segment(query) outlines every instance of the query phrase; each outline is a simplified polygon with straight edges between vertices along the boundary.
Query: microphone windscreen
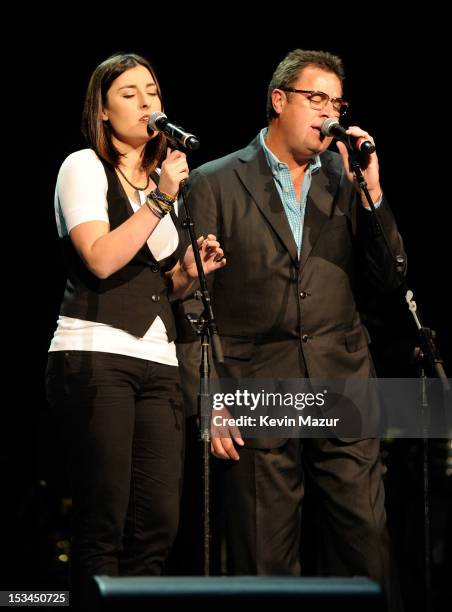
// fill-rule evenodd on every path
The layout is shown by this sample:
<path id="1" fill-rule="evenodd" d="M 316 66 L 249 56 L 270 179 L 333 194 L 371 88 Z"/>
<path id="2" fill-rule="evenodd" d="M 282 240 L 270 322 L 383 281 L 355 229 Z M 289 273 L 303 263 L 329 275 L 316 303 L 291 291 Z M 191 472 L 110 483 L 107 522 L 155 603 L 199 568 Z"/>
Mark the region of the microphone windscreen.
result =
<path id="1" fill-rule="evenodd" d="M 158 126 L 158 122 L 162 120 L 162 119 L 167 120 L 167 116 L 162 112 L 160 111 L 156 111 L 152 113 L 151 114 L 148 120 L 148 126 L 151 130 L 156 131 L 158 131 L 162 128 Z"/>
<path id="2" fill-rule="evenodd" d="M 323 136 L 333 136 L 334 134 L 334 129 L 338 127 L 337 126 L 342 128 L 343 129 L 339 122 L 337 118 L 333 117 L 324 120 L 321 126 L 321 132 Z"/>

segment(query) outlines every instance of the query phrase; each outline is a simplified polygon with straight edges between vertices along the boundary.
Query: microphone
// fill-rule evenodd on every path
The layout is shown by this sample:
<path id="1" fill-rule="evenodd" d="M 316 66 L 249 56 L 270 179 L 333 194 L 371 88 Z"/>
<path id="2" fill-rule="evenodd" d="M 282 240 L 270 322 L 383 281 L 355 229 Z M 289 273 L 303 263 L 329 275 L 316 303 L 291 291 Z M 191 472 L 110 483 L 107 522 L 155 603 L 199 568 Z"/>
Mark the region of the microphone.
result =
<path id="1" fill-rule="evenodd" d="M 367 140 L 363 137 L 357 137 L 346 134 L 346 130 L 339 122 L 337 118 L 332 117 L 324 120 L 321 127 L 321 132 L 323 136 L 332 136 L 338 140 L 345 143 L 350 151 L 359 151 L 360 153 L 371 154 L 376 150 L 375 146 L 371 141 Z"/>
<path id="2" fill-rule="evenodd" d="M 148 122 L 148 129 L 165 133 L 169 139 L 172 139 L 176 141 L 186 148 L 192 150 L 196 150 L 199 148 L 200 144 L 199 140 L 192 134 L 184 131 L 181 127 L 169 122 L 167 117 L 163 112 L 157 111 L 150 114 Z"/>

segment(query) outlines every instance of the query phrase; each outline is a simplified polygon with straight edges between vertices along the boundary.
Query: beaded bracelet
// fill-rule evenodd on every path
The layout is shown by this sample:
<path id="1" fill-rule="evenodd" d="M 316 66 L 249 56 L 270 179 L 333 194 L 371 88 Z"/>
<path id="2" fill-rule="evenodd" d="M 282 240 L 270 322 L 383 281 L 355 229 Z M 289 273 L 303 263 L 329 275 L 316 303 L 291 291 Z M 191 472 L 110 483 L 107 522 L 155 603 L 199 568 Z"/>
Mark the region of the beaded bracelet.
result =
<path id="1" fill-rule="evenodd" d="M 173 207 L 176 200 L 176 199 L 171 197 L 166 194 L 162 193 L 157 187 L 155 190 L 151 191 L 148 195 L 153 199 L 164 204 L 168 206 Z"/>
<path id="2" fill-rule="evenodd" d="M 146 204 L 153 209 L 157 209 L 159 213 L 163 216 L 172 211 L 173 209 L 173 203 L 168 202 L 156 194 L 155 191 L 151 191 L 146 197 Z"/>
<path id="3" fill-rule="evenodd" d="M 177 196 L 172 196 L 166 193 L 161 191 L 158 186 L 157 186 L 154 192 L 157 198 L 158 199 L 164 201 L 169 204 L 174 205 L 175 201 L 177 200 Z"/>
<path id="4" fill-rule="evenodd" d="M 173 209 L 173 205 L 156 199 L 155 197 L 151 197 L 150 199 L 152 199 L 157 206 L 166 214 L 172 211 Z"/>
<path id="5" fill-rule="evenodd" d="M 165 216 L 166 212 L 165 212 L 150 198 L 146 198 L 146 205 L 151 212 L 158 218 L 161 219 Z"/>

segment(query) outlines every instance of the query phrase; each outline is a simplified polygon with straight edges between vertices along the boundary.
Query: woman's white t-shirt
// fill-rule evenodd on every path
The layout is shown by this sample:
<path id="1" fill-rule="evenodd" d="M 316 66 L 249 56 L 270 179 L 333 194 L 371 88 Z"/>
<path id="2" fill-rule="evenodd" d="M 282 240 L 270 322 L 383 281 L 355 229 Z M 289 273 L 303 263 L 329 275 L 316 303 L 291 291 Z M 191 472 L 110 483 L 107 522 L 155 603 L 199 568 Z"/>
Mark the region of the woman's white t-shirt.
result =
<path id="1" fill-rule="evenodd" d="M 101 323 L 60 316 L 49 351 L 72 350 L 82 350 L 116 353 L 144 359 L 164 364 L 178 366 L 174 342 L 168 342 L 167 331 L 161 318 L 157 317 L 142 338 L 136 337 L 125 331 Z M 61 238 L 68 235 L 75 226 L 85 222 L 98 220 L 109 223 L 107 196 L 108 183 L 103 165 L 92 149 L 83 149 L 68 156 L 63 163 L 58 175 L 55 193 L 55 211 L 58 233 Z M 171 255 L 177 247 L 179 242 L 178 233 L 170 215 L 166 215 L 159 223 L 152 233 L 147 243 L 155 259 L 159 261 Z M 140 208 L 136 203 L 130 200 L 134 213 Z M 145 199 L 143 193 L 138 191 L 142 205 Z"/>

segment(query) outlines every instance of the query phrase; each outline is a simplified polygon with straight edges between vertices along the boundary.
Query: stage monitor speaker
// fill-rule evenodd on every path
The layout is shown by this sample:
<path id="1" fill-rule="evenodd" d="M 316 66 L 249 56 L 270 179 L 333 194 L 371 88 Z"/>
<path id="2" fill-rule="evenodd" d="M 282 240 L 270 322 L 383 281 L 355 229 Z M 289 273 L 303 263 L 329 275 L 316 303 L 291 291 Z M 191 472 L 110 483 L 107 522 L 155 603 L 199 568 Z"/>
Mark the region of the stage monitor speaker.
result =
<path id="1" fill-rule="evenodd" d="M 364 577 L 342 578 L 312 578 L 260 576 L 225 577 L 117 577 L 95 576 L 94 580 L 95 584 L 97 610 L 104 612 L 115 611 L 129 612 L 140 611 L 154 612 L 173 609 L 218 612 L 239 612 L 246 609 L 266 610 L 271 608 L 277 612 L 282 612 L 282 606 L 292 606 L 284 611 L 323 612 L 375 612 L 383 610 L 381 587 L 376 583 Z"/>

